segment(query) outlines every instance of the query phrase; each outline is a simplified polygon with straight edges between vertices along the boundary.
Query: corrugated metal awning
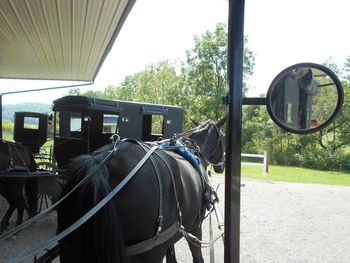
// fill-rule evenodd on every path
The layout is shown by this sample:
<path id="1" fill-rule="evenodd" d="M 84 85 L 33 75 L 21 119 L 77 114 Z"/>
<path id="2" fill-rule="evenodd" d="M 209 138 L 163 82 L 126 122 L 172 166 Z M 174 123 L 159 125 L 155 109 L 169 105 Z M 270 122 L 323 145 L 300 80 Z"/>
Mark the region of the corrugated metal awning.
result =
<path id="1" fill-rule="evenodd" d="M 90 81 L 94 80 L 102 64 L 133 5 L 136 0 L 34 0 L 0 0 L 0 78 L 46 79 L 55 80 L 71 80 Z"/>

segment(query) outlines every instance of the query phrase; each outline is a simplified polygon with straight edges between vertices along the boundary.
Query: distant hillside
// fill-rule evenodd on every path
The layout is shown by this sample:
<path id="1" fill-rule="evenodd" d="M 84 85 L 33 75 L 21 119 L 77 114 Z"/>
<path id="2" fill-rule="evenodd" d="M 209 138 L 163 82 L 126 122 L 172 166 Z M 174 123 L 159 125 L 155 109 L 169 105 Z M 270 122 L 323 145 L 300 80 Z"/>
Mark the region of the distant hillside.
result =
<path id="1" fill-rule="evenodd" d="M 52 113 L 51 108 L 52 106 L 48 104 L 40 103 L 21 103 L 19 104 L 4 104 L 2 108 L 3 109 L 2 116 L 3 120 L 8 120 L 12 122 L 14 122 L 14 113 L 20 111 L 27 111 L 34 112 L 51 114 Z"/>

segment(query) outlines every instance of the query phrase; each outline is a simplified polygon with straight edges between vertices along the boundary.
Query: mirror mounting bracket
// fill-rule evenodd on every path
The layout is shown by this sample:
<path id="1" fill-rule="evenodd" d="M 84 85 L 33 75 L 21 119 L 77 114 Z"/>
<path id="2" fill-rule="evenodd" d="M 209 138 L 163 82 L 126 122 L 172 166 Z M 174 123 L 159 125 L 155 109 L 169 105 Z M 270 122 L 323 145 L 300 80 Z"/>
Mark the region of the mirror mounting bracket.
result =
<path id="1" fill-rule="evenodd" d="M 244 97 L 242 101 L 242 104 L 245 105 L 266 105 L 267 102 L 266 97 Z"/>

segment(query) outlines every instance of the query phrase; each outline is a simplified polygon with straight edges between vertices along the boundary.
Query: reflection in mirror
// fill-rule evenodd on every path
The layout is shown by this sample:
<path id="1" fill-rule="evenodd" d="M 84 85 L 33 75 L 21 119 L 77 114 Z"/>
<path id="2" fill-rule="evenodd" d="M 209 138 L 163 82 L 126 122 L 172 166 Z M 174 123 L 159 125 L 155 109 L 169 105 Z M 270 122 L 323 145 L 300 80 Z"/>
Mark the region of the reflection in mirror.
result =
<path id="1" fill-rule="evenodd" d="M 342 103 L 342 90 L 340 82 L 334 74 L 327 68 L 323 66 L 315 64 L 305 64 L 307 63 L 293 66 L 283 71 L 275 78 L 270 87 L 268 94 L 268 109 L 271 116 L 277 124 L 289 131 L 300 133 L 306 133 L 316 131 L 329 124 L 329 123 L 339 111 Z"/>

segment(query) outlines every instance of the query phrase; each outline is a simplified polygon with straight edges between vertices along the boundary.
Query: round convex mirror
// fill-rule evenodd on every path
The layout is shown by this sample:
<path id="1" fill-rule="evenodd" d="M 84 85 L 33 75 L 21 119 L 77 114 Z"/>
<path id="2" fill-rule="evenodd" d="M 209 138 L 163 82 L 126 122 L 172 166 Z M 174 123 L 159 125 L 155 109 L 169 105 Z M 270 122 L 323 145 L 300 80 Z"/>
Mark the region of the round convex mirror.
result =
<path id="1" fill-rule="evenodd" d="M 304 134 L 318 131 L 324 128 L 331 123 L 340 111 L 343 103 L 343 89 L 341 83 L 335 74 L 328 68 L 322 65 L 311 63 L 301 63 L 289 67 L 284 70 L 272 81 L 267 94 L 267 106 L 269 114 L 276 124 L 282 128 L 290 132 Z"/>

